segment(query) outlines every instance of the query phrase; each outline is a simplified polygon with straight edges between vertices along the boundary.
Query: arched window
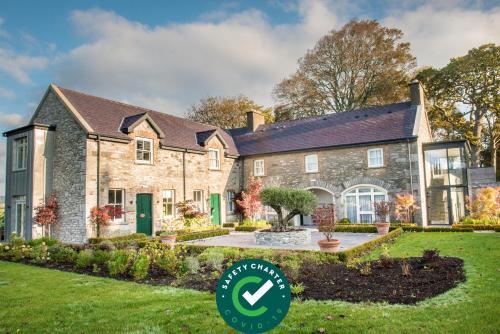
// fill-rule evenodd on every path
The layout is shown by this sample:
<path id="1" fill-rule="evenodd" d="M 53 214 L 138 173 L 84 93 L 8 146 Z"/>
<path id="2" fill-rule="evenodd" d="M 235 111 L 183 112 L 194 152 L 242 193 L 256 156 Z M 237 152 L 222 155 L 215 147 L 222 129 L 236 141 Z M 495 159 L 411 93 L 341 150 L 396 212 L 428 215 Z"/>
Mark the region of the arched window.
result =
<path id="1" fill-rule="evenodd" d="M 347 190 L 343 193 L 344 215 L 353 223 L 372 223 L 376 220 L 373 203 L 387 199 L 387 191 L 378 187 L 370 185 L 362 185 Z"/>

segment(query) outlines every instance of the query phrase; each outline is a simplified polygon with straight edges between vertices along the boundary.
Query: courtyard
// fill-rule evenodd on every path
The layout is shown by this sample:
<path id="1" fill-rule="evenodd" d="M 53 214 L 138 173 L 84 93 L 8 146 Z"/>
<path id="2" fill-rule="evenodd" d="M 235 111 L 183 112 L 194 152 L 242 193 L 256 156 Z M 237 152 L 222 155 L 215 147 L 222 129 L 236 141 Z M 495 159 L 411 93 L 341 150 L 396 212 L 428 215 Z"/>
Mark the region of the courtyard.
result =
<path id="1" fill-rule="evenodd" d="M 219 236 L 210 238 L 193 240 L 185 242 L 187 244 L 206 246 L 233 247 L 244 248 L 266 248 L 296 250 L 320 250 L 317 241 L 324 239 L 324 235 L 316 229 L 311 229 L 311 242 L 306 245 L 260 245 L 256 244 L 254 234 L 253 232 L 243 232 L 233 231 L 228 235 Z M 338 232 L 334 237 L 340 241 L 340 252 L 357 246 L 374 239 L 380 236 L 376 233 L 354 233 Z"/>

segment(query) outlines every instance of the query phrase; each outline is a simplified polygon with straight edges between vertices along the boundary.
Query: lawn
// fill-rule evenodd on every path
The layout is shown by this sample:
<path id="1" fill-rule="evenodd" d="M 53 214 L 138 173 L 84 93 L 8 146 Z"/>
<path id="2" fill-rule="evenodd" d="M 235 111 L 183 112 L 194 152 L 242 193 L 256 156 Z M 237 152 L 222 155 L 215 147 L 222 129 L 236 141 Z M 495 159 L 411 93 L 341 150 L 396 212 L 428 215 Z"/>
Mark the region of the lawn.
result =
<path id="1" fill-rule="evenodd" d="M 154 287 L 110 279 L 86 276 L 0 261 L 0 331 L 7 333 L 221 333 L 235 332 L 225 325 L 218 314 L 213 294 L 169 287 Z M 425 248 L 439 248 L 442 255 L 462 257 L 465 261 L 467 282 L 444 294 L 413 306 L 362 303 L 358 304 L 343 302 L 294 302 L 286 319 L 273 333 L 317 333 L 321 327 L 328 333 L 499 333 L 500 327 L 500 233 L 406 233 L 390 246 L 390 256 L 419 256 Z M 373 258 L 378 255 L 375 251 L 365 258 Z"/>

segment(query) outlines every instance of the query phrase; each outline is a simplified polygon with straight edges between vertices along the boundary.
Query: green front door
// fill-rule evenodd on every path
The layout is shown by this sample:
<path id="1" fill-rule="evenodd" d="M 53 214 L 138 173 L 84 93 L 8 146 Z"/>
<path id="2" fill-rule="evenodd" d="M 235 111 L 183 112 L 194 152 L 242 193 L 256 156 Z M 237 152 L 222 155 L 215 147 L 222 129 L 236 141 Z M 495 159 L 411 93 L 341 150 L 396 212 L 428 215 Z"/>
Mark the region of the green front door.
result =
<path id="1" fill-rule="evenodd" d="M 218 194 L 211 194 L 210 196 L 211 216 L 211 220 L 212 224 L 220 225 L 220 195 Z"/>
<path id="2" fill-rule="evenodd" d="M 136 229 L 137 233 L 143 233 L 147 235 L 152 235 L 152 194 L 137 194 L 136 201 L 136 217 L 137 225 Z"/>

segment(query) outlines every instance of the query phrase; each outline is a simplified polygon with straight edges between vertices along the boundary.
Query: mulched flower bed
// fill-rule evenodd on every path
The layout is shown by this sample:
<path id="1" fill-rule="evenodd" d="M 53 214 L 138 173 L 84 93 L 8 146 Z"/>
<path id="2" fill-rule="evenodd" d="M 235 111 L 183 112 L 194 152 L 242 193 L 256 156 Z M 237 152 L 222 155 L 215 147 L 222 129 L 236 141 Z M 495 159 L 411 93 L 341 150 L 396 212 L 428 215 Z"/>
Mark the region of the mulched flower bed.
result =
<path id="1" fill-rule="evenodd" d="M 305 299 L 326 300 L 334 299 L 355 302 L 367 301 L 378 302 L 387 302 L 393 304 L 414 304 L 425 299 L 438 295 L 451 289 L 461 282 L 465 281 L 462 259 L 451 257 L 439 257 L 428 262 L 421 258 L 410 258 L 406 259 L 410 267 L 410 275 L 406 276 L 402 274 L 402 259 L 392 259 L 388 261 L 371 261 L 369 273 L 362 274 L 361 269 L 367 264 L 362 264 L 356 269 L 351 269 L 341 264 L 322 264 L 306 263 L 302 266 L 296 281 L 304 283 L 305 289 L 301 297 Z"/>

